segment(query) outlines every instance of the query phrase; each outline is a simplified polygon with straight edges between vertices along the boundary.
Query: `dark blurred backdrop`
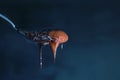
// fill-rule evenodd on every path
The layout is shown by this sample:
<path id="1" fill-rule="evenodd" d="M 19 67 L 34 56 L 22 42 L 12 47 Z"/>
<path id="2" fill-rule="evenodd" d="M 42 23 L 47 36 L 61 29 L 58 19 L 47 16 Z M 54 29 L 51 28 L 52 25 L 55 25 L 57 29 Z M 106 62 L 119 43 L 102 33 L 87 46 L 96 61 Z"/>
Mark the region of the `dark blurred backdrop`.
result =
<path id="1" fill-rule="evenodd" d="M 44 28 L 47 29 L 61 29 L 68 33 L 69 37 L 69 41 L 64 45 L 64 49 L 62 50 L 58 47 L 57 58 L 55 65 L 53 62 L 53 56 L 49 46 L 45 46 L 43 50 L 43 69 L 40 69 L 39 62 L 39 48 L 37 44 L 27 40 L 16 32 L 14 30 L 11 25 L 6 22 L 2 19 L 0 19 L 0 80 L 120 80 L 120 5 L 118 0 L 97 0 L 99 1 L 93 0 L 0 0 L 0 12 L 10 18 L 17 26 L 23 30 L 32 30 L 30 31 L 40 30 Z"/>

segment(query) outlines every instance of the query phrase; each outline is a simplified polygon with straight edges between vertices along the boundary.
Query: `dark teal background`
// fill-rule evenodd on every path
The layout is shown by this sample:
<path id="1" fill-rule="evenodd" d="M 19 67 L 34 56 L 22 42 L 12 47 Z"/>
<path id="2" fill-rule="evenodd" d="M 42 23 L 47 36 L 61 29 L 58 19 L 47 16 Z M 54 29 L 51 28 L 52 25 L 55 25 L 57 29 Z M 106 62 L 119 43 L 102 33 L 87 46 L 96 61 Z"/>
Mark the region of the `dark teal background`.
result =
<path id="1" fill-rule="evenodd" d="M 64 44 L 64 49 L 62 50 L 58 47 L 56 63 L 53 63 L 53 56 L 51 50 L 49 46 L 45 46 L 43 50 L 43 69 L 40 69 L 39 62 L 39 49 L 37 44 L 27 40 L 16 32 L 11 26 L 11 25 L 6 22 L 2 19 L 0 19 L 0 80 L 120 80 L 120 8 L 119 1 L 115 0 L 100 0 L 98 1 L 92 0 L 39 0 L 8 0 L 0 1 L 0 12 L 10 18 L 17 26 L 23 30 L 33 31 L 37 30 L 46 29 L 61 29 L 68 33 L 69 37 L 69 41 Z"/>

